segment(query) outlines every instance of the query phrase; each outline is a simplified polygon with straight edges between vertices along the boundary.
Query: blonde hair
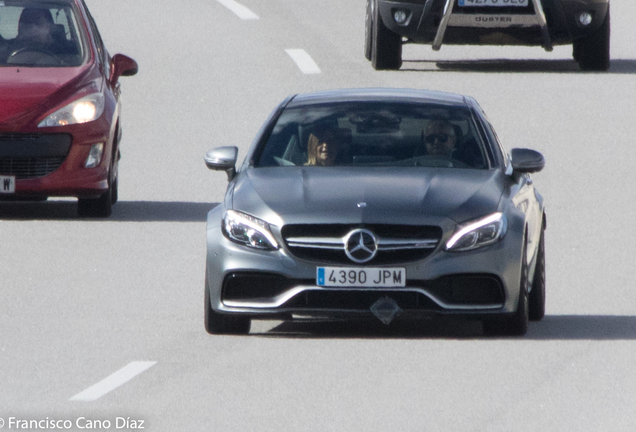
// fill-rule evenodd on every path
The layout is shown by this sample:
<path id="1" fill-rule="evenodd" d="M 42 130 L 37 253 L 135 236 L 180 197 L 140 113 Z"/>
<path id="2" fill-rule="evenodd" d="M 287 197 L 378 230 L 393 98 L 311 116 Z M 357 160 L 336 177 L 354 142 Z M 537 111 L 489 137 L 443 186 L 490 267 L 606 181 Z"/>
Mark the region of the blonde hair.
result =
<path id="1" fill-rule="evenodd" d="M 306 164 L 304 165 L 316 165 L 316 158 L 317 148 L 320 143 L 320 141 L 318 137 L 312 133 L 309 137 L 308 142 L 308 159 Z"/>
<path id="2" fill-rule="evenodd" d="M 335 158 L 342 143 L 342 139 L 337 128 L 326 126 L 320 126 L 314 130 L 314 132 L 309 134 L 307 150 L 308 158 L 306 165 L 318 165 L 317 154 L 317 148 L 321 143 L 326 141 L 331 152 L 333 152 Z"/>

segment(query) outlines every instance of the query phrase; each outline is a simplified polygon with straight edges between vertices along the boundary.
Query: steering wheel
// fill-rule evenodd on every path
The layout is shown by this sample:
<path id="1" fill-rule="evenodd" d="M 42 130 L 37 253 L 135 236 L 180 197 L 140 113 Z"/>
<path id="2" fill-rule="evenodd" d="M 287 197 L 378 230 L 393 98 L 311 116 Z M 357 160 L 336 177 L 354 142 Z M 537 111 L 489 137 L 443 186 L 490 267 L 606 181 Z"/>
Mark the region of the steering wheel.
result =
<path id="1" fill-rule="evenodd" d="M 27 47 L 22 47 L 12 52 L 7 58 L 6 63 L 9 64 L 13 64 L 24 63 L 40 65 L 62 65 L 64 62 L 60 59 L 51 51 L 45 48 Z M 27 61 L 20 60 L 21 56 L 25 56 Z M 34 56 L 33 60 L 29 59 L 28 55 Z"/>

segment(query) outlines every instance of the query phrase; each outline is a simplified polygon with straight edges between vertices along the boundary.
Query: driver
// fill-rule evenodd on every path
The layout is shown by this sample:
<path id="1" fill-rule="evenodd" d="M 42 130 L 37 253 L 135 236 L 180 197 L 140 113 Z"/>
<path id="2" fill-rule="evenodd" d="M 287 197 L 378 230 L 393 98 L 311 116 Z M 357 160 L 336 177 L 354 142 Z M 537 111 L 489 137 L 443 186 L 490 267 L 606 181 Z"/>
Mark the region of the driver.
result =
<path id="1" fill-rule="evenodd" d="M 22 11 L 19 22 L 18 29 L 18 34 L 16 38 L 17 48 L 27 47 L 50 49 L 54 42 L 52 31 L 54 26 L 54 22 L 51 13 L 48 9 L 31 8 L 27 8 Z"/>
<path id="2" fill-rule="evenodd" d="M 50 10 L 38 8 L 26 8 L 22 11 L 18 25 L 18 35 L 11 42 L 11 51 L 13 56 L 17 52 L 25 50 L 43 51 L 58 54 L 59 48 L 58 44 L 53 36 L 53 32 L 55 28 L 55 24 Z"/>
<path id="3" fill-rule="evenodd" d="M 44 8 L 26 7 L 22 12 L 19 19 L 17 36 L 12 40 L 7 43 L 4 49 L 7 63 L 20 63 L 24 62 L 29 63 L 44 64 L 39 62 L 44 58 L 49 60 L 53 57 L 58 63 L 57 55 L 76 54 L 76 50 L 71 42 L 67 42 L 64 32 L 63 26 L 59 26 L 54 23 L 53 17 L 49 9 Z M 20 60 L 11 61 L 15 56 L 19 56 Z M 26 57 L 20 56 L 23 52 Z"/>
<path id="4" fill-rule="evenodd" d="M 448 121 L 444 120 L 433 120 L 427 125 L 424 136 L 424 141 L 428 155 L 450 157 L 455 149 L 457 141 L 457 137 L 454 129 Z"/>

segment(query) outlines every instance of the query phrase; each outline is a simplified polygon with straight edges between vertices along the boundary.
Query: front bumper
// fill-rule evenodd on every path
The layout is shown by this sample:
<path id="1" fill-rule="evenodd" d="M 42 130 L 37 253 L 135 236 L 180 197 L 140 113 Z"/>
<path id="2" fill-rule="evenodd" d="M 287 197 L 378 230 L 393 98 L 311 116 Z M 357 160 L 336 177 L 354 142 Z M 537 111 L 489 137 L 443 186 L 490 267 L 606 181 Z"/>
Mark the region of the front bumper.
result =
<path id="1" fill-rule="evenodd" d="M 532 4 L 525 12 L 522 8 L 461 8 L 456 4 L 453 10 L 453 17 L 444 35 L 443 44 L 476 45 L 516 45 L 539 46 L 545 45 L 544 37 L 537 26 L 524 26 L 518 19 L 510 19 L 511 15 L 526 14 L 535 14 Z M 541 3 L 547 23 L 547 27 L 552 45 L 571 44 L 574 40 L 586 37 L 601 26 L 609 9 L 609 0 L 542 0 Z M 444 14 L 444 10 L 447 0 L 379 0 L 378 5 L 380 15 L 385 25 L 392 31 L 406 38 L 412 42 L 430 44 L 434 41 Z M 591 25 L 584 26 L 579 23 L 577 17 L 582 12 L 589 12 L 593 18 Z M 403 24 L 398 24 L 393 17 L 396 10 L 405 11 L 408 17 Z M 464 23 L 459 26 L 453 26 L 453 20 Z"/>
<path id="2" fill-rule="evenodd" d="M 0 176 L 16 176 L 15 192 L 11 194 L 0 194 L 0 200 L 5 199 L 33 198 L 55 196 L 69 196 L 83 198 L 96 198 L 108 190 L 109 165 L 111 161 L 113 140 L 110 131 L 110 125 L 103 120 L 82 125 L 74 125 L 53 130 L 41 129 L 12 133 L 0 131 Z M 103 152 L 100 164 L 93 168 L 84 168 L 92 145 L 103 143 Z"/>
<path id="3" fill-rule="evenodd" d="M 207 232 L 207 277 L 212 309 L 218 313 L 237 314 L 263 319 L 297 316 L 324 317 L 372 317 L 371 307 L 379 300 L 388 297 L 399 305 L 401 318 L 417 318 L 435 315 L 451 315 L 481 318 L 514 313 L 518 305 L 522 236 L 512 228 L 503 240 L 493 245 L 469 252 L 451 253 L 443 251 L 440 246 L 428 257 L 422 260 L 392 265 L 387 267 L 404 267 L 406 271 L 406 286 L 401 288 L 327 288 L 316 285 L 317 267 L 325 264 L 299 259 L 292 255 L 283 247 L 276 251 L 260 251 L 235 244 L 224 237 L 219 226 L 209 224 Z"/>

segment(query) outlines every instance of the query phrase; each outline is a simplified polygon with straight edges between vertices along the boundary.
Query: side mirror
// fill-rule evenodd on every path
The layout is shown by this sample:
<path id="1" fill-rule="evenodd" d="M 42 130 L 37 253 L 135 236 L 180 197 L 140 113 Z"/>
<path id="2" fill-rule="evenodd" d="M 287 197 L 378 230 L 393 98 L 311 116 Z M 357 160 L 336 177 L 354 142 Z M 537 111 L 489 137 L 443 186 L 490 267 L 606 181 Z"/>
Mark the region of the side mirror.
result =
<path id="1" fill-rule="evenodd" d="M 535 150 L 518 148 L 511 149 L 511 162 L 513 170 L 513 173 L 523 174 L 528 173 L 533 173 L 541 171 L 545 165 L 545 159 L 543 155 Z"/>
<path id="2" fill-rule="evenodd" d="M 234 146 L 228 146 L 224 147 L 219 147 L 207 152 L 204 159 L 207 167 L 212 170 L 221 171 L 226 171 L 228 177 L 228 181 L 232 180 L 236 173 L 235 167 L 238 154 L 238 148 Z"/>
<path id="3" fill-rule="evenodd" d="M 111 61 L 111 71 L 110 82 L 116 83 L 120 76 L 132 76 L 138 73 L 138 65 L 136 61 L 124 55 L 120 54 L 115 54 Z"/>

